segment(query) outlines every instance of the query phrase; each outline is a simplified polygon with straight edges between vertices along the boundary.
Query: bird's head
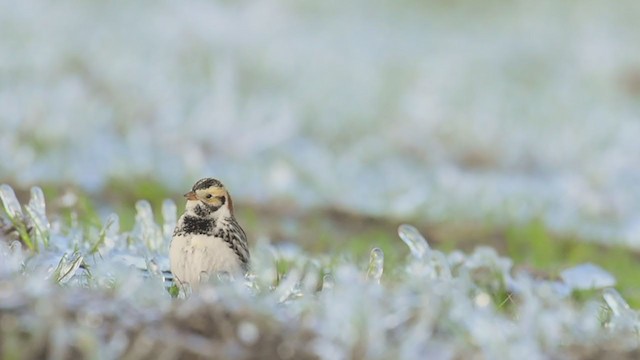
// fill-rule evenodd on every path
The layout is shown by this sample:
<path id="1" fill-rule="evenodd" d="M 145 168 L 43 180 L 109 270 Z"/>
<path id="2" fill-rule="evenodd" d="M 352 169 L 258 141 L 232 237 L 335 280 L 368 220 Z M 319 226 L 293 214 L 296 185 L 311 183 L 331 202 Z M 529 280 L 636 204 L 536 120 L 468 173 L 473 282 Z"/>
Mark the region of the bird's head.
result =
<path id="1" fill-rule="evenodd" d="M 212 178 L 205 178 L 196 182 L 188 193 L 184 194 L 187 200 L 186 210 L 196 216 L 201 217 L 217 217 L 223 215 L 233 216 L 233 204 L 230 195 L 224 186 L 219 180 Z"/>

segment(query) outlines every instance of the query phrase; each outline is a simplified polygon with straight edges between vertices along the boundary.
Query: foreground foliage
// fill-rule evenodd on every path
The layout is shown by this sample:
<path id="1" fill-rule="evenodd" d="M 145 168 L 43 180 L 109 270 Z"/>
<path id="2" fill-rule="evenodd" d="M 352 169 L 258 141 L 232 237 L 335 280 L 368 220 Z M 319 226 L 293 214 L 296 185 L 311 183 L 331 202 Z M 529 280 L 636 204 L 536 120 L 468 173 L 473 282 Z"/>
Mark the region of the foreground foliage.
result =
<path id="1" fill-rule="evenodd" d="M 293 246 L 275 246 L 265 242 L 254 244 L 252 272 L 243 282 L 228 282 L 222 274 L 213 277 L 205 289 L 186 298 L 183 293 L 173 298 L 166 254 L 177 211 L 172 201 L 164 202 L 161 225 L 155 221 L 149 204 L 141 200 L 136 207 L 136 224 L 131 232 L 120 232 L 116 215 L 109 217 L 101 227 L 63 223 L 47 218 L 40 189 L 33 188 L 31 201 L 24 207 L 19 204 L 9 186 L 1 186 L 0 196 L 5 210 L 0 245 L 0 352 L 3 358 L 40 358 L 45 355 L 58 358 L 178 358 L 193 357 L 230 358 L 374 358 L 520 358 L 524 353 L 530 358 L 638 357 L 638 316 L 612 287 L 616 279 L 598 266 L 586 264 L 562 271 L 559 280 L 542 280 L 527 272 L 513 270 L 511 260 L 500 256 L 490 247 L 480 247 L 468 254 L 456 251 L 447 254 L 433 249 L 415 228 L 403 224 L 397 232 L 412 254 L 410 258 L 394 268 L 385 267 L 383 251 L 373 247 L 367 268 L 337 256 L 311 256 Z"/>

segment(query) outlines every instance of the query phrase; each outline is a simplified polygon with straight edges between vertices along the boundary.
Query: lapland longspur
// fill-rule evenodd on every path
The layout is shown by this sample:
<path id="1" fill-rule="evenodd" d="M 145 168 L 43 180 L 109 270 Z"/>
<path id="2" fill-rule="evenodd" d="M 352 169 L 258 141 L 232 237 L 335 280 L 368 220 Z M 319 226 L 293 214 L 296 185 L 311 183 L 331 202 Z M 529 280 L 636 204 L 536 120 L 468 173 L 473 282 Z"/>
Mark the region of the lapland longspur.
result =
<path id="1" fill-rule="evenodd" d="M 234 217 L 232 200 L 228 192 L 220 181 L 212 178 L 204 178 L 195 183 L 190 191 L 184 195 L 187 199 L 185 212 L 178 220 L 170 246 L 170 267 L 177 284 L 182 287 L 197 288 L 201 280 L 210 276 L 215 276 L 221 272 L 226 272 L 233 276 L 242 275 L 248 271 L 250 257 L 246 235 Z"/>

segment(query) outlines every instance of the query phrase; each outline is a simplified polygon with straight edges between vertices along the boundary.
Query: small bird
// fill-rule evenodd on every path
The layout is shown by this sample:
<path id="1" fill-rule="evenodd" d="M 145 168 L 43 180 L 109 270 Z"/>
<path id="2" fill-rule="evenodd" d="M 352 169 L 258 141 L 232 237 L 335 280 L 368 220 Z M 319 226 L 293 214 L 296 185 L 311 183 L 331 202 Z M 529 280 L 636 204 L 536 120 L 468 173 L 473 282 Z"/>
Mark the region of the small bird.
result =
<path id="1" fill-rule="evenodd" d="M 236 220 L 233 213 L 233 205 L 230 195 L 221 182 L 212 178 L 205 178 L 196 182 L 190 191 L 184 195 L 187 199 L 185 212 L 179 219 L 173 234 L 169 253 L 171 270 L 178 285 L 183 288 L 187 286 L 193 289 L 197 288 L 201 280 L 225 272 L 232 276 L 244 275 L 248 270 L 250 257 L 246 235 Z"/>

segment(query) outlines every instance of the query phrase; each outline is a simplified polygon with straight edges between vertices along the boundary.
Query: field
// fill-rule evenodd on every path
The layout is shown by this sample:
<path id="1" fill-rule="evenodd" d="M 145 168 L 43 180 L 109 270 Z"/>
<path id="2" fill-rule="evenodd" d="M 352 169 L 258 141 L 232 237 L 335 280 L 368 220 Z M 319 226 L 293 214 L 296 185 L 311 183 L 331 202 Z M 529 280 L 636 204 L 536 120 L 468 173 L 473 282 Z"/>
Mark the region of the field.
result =
<path id="1" fill-rule="evenodd" d="M 612 5 L 596 1 L 516 3 L 500 1 L 379 1 L 329 2 L 273 0 L 258 2 L 119 2 L 66 0 L 54 3 L 0 0 L 0 185 L 0 339 L 0 358 L 89 358 L 472 359 L 638 358 L 640 252 L 640 62 L 639 5 L 630 0 Z M 224 276 L 213 276 L 205 290 L 186 298 L 172 283 L 167 259 L 170 237 L 184 205 L 183 193 L 205 175 L 222 179 L 234 197 L 237 218 L 249 235 L 252 258 L 251 271 L 244 281 L 229 282 Z"/>

